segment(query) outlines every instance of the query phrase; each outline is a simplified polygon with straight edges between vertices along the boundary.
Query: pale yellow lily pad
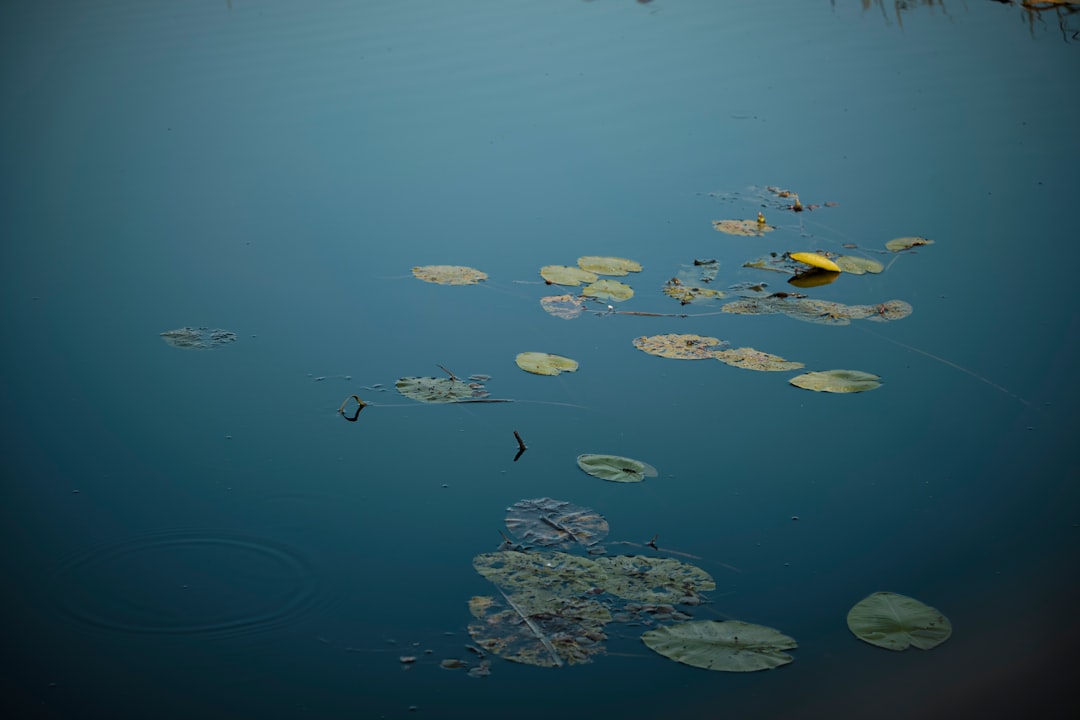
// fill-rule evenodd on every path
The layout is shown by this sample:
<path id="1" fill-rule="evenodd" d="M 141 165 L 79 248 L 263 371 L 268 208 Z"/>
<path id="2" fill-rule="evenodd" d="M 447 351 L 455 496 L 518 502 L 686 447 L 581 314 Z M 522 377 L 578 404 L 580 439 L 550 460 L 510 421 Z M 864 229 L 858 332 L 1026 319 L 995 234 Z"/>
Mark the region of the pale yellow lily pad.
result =
<path id="1" fill-rule="evenodd" d="M 884 264 L 872 259 L 856 256 L 846 256 L 840 256 L 835 258 L 835 263 L 840 267 L 843 272 L 856 275 L 868 273 L 875 274 L 881 273 L 884 269 Z"/>
<path id="2" fill-rule="evenodd" d="M 805 252 L 799 252 L 795 253 L 790 253 L 789 257 L 794 260 L 812 267 L 831 272 L 838 273 L 842 271 L 840 266 L 825 256 L 817 253 Z"/>
<path id="3" fill-rule="evenodd" d="M 855 393 L 875 389 L 881 386 L 880 377 L 863 371 L 838 369 L 826 371 L 811 372 L 800 375 L 790 379 L 789 383 L 801 388 L 818 392 L 843 393 Z"/>
<path id="4" fill-rule="evenodd" d="M 717 338 L 690 334 L 661 334 L 663 335 L 637 337 L 633 341 L 634 346 L 647 353 L 661 357 L 668 358 L 690 360 L 714 359 L 716 351 L 726 346 L 725 342 Z"/>
<path id="5" fill-rule="evenodd" d="M 566 357 L 540 352 L 523 352 L 516 356 L 515 361 L 519 368 L 534 374 L 554 376 L 564 372 L 575 372 L 579 366 L 578 362 Z"/>
<path id="6" fill-rule="evenodd" d="M 760 351 L 750 347 L 743 347 L 714 352 L 716 359 L 729 365 L 743 369 L 759 371 L 787 371 L 800 369 L 804 367 L 803 363 L 792 361 L 788 361 L 781 357 Z"/>
<path id="7" fill-rule="evenodd" d="M 486 273 L 467 266 L 443 265 L 413 266 L 412 271 L 414 276 L 426 282 L 448 285 L 463 285 L 476 284 L 488 278 Z"/>
<path id="8" fill-rule="evenodd" d="M 600 275 L 623 276 L 631 272 L 639 272 L 643 269 L 640 263 L 626 258 L 599 256 L 583 256 L 578 259 L 578 266 L 584 270 Z"/>
<path id="9" fill-rule="evenodd" d="M 893 239 L 889 241 L 885 244 L 886 249 L 892 252 L 899 252 L 907 250 L 914 247 L 933 244 L 935 241 L 919 236 L 907 236 Z"/>
<path id="10" fill-rule="evenodd" d="M 577 267 L 557 265 L 548 265 L 541 268 L 540 273 L 541 277 L 549 283 L 566 286 L 578 286 L 584 283 L 590 283 L 594 282 L 599 278 L 596 274 Z"/>
<path id="11" fill-rule="evenodd" d="M 761 236 L 768 232 L 772 232 L 775 228 L 767 223 L 757 220 L 721 220 L 712 222 L 715 230 L 728 234 L 742 236 Z"/>
<path id="12" fill-rule="evenodd" d="M 582 290 L 582 294 L 586 296 L 616 301 L 622 301 L 633 297 L 634 293 L 633 289 L 629 286 L 621 282 L 607 279 L 600 279 L 587 286 Z"/>

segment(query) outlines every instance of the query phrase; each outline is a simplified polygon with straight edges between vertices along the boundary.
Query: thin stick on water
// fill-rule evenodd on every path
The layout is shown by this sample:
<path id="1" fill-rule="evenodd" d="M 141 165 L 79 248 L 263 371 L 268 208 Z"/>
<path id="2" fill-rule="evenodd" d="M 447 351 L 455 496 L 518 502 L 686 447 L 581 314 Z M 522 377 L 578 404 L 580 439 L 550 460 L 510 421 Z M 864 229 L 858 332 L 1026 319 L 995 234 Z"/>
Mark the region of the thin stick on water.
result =
<path id="1" fill-rule="evenodd" d="M 547 637 L 535 624 L 528 615 L 523 612 L 506 593 L 499 589 L 500 593 L 513 610 L 518 614 L 549 653 L 558 667 L 562 667 L 564 663 L 557 653 L 553 645 Z"/>

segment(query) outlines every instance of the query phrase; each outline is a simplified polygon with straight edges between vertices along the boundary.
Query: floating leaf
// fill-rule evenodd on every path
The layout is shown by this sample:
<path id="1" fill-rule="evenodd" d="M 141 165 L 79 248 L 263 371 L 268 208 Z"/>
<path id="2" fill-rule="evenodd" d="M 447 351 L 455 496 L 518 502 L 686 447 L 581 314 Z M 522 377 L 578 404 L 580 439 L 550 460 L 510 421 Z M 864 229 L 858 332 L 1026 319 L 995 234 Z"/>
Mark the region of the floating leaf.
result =
<path id="1" fill-rule="evenodd" d="M 641 482 L 647 477 L 656 477 L 658 473 L 655 468 L 644 462 L 620 456 L 597 454 L 583 454 L 578 456 L 577 461 L 579 468 L 590 475 L 609 481 L 620 482 Z"/>
<path id="2" fill-rule="evenodd" d="M 630 286 L 618 281 L 606 279 L 600 279 L 587 286 L 582 290 L 582 294 L 586 296 L 617 301 L 622 301 L 630 298 L 634 295 L 634 291 Z"/>
<path id="3" fill-rule="evenodd" d="M 857 370 L 828 370 L 830 371 L 809 372 L 790 379 L 789 383 L 798 387 L 819 392 L 844 393 L 855 393 L 875 389 L 881 385 L 879 376 Z"/>
<path id="4" fill-rule="evenodd" d="M 474 617 L 481 618 L 485 614 L 487 609 L 492 606 L 495 602 L 494 598 L 490 596 L 474 596 L 468 601 L 468 605 L 470 612 Z"/>
<path id="5" fill-rule="evenodd" d="M 922 237 L 914 236 L 896 238 L 889 241 L 885 244 L 886 249 L 892 252 L 899 252 L 907 250 L 913 247 L 933 244 L 935 241 Z"/>
<path id="6" fill-rule="evenodd" d="M 742 267 L 765 270 L 787 274 L 794 274 L 804 269 L 797 265 L 786 255 L 773 252 L 768 256 L 755 259 L 744 263 Z"/>
<path id="7" fill-rule="evenodd" d="M 786 371 L 800 369 L 804 367 L 803 363 L 786 360 L 782 357 L 762 352 L 749 347 L 717 351 L 714 355 L 716 359 L 727 364 L 744 369 L 760 371 Z"/>
<path id="8" fill-rule="evenodd" d="M 841 268 L 834 262 L 823 255 L 817 253 L 805 252 L 789 253 L 789 256 L 794 260 L 812 267 L 831 272 L 837 273 L 841 272 Z"/>
<path id="9" fill-rule="evenodd" d="M 554 316 L 564 319 L 573 319 L 579 316 L 583 311 L 586 305 L 578 298 L 569 294 L 550 296 L 544 297 L 540 299 L 540 304 L 545 311 Z"/>
<path id="10" fill-rule="evenodd" d="M 590 283 L 594 282 L 599 278 L 596 274 L 577 267 L 554 265 L 549 265 L 541 268 L 540 273 L 541 277 L 549 283 L 566 286 L 578 286 L 584 283 Z"/>
<path id="11" fill-rule="evenodd" d="M 721 220 L 712 222 L 715 230 L 728 234 L 742 236 L 760 236 L 775 229 L 774 227 L 769 225 L 761 220 Z"/>
<path id="12" fill-rule="evenodd" d="M 681 304 L 686 304 L 724 297 L 724 292 L 707 286 L 716 279 L 719 267 L 719 261 L 714 260 L 694 260 L 692 267 L 684 265 L 676 277 L 671 278 L 665 285 L 663 289 L 664 294 L 679 300 Z"/>
<path id="13" fill-rule="evenodd" d="M 644 336 L 633 339 L 634 346 L 647 353 L 666 358 L 693 360 L 713 358 L 716 350 L 726 347 L 727 343 L 716 338 L 691 334 L 664 334 L 653 336 Z"/>
<path id="14" fill-rule="evenodd" d="M 607 520 L 593 509 L 579 506 L 566 502 L 545 497 L 521 500 L 508 508 L 505 523 L 509 531 L 524 544 L 547 547 L 577 543 L 586 547 L 594 546 L 608 536 L 609 528 Z"/>
<path id="15" fill-rule="evenodd" d="M 185 327 L 160 333 L 160 337 L 168 344 L 174 347 L 182 349 L 213 349 L 236 341 L 236 336 L 233 332 L 221 329 L 211 329 L 204 327 Z"/>
<path id="16" fill-rule="evenodd" d="M 586 271 L 600 275 L 623 276 L 631 272 L 640 272 L 642 268 L 641 264 L 635 261 L 618 257 L 588 256 L 578 258 L 578 266 Z"/>
<path id="17" fill-rule="evenodd" d="M 477 555 L 473 559 L 473 565 L 479 574 L 503 589 L 515 591 L 530 588 L 541 588 L 565 597 L 577 595 L 604 584 L 605 572 L 591 559 L 559 552 L 523 552 L 512 550 L 503 550 L 495 552 Z"/>
<path id="18" fill-rule="evenodd" d="M 453 378 L 411 377 L 404 377 L 396 380 L 396 388 L 403 395 L 412 399 L 427 403 L 447 403 L 460 402 L 486 398 L 489 394 L 481 382 L 466 382 Z"/>
<path id="19" fill-rule="evenodd" d="M 883 264 L 873 259 L 855 256 L 851 256 L 843 255 L 835 258 L 835 263 L 845 272 L 851 274 L 859 275 L 867 273 L 876 274 L 881 273 L 884 269 Z"/>
<path id="20" fill-rule="evenodd" d="M 847 616 L 848 627 L 859 639 L 877 646 L 896 651 L 905 650 L 911 646 L 925 650 L 931 649 L 943 643 L 950 637 L 952 630 L 951 622 L 937 610 L 913 598 L 890 592 L 877 592 L 862 600 L 852 607 Z"/>
<path id="21" fill-rule="evenodd" d="M 794 658 L 782 651 L 797 648 L 796 640 L 772 628 L 738 621 L 697 621 L 653 629 L 642 635 L 642 640 L 649 648 L 666 657 L 691 666 L 717 671 L 746 672 L 770 669 L 789 663 Z"/>
<path id="22" fill-rule="evenodd" d="M 597 557 L 595 562 L 606 573 L 606 578 L 600 587 L 612 594 L 628 600 L 650 603 L 663 603 L 700 602 L 700 593 L 716 589 L 716 584 L 712 577 L 699 567 L 677 559 L 640 556 Z"/>
<path id="23" fill-rule="evenodd" d="M 664 294 L 679 300 L 682 305 L 703 301 L 721 298 L 726 294 L 722 291 L 710 288 L 703 288 L 681 284 L 676 277 L 666 283 L 663 289 Z"/>
<path id="24" fill-rule="evenodd" d="M 864 318 L 873 321 L 884 322 L 898 320 L 908 317 L 913 312 L 913 308 L 909 303 L 899 300 L 891 300 L 879 305 L 864 306 L 869 310 Z"/>
<path id="25" fill-rule="evenodd" d="M 426 282 L 448 285 L 461 285 L 476 284 L 488 278 L 487 274 L 471 267 L 448 265 L 429 265 L 413 267 L 412 272 L 414 276 Z"/>
<path id="26" fill-rule="evenodd" d="M 592 655 L 604 651 L 600 641 L 607 639 L 602 630 L 605 620 L 596 619 L 596 615 L 610 619 L 610 614 L 595 601 L 578 598 L 567 599 L 540 592 L 529 595 L 518 593 L 503 595 L 510 608 L 500 610 L 499 603 L 488 607 L 478 621 L 469 624 L 468 631 L 476 643 L 485 650 L 511 661 L 542 667 L 559 667 L 563 665 L 589 662 Z"/>
<path id="27" fill-rule="evenodd" d="M 516 356 L 515 361 L 519 368 L 528 372 L 541 375 L 557 375 L 561 372 L 575 372 L 580 365 L 572 359 L 547 353 L 535 352 L 523 352 Z"/>

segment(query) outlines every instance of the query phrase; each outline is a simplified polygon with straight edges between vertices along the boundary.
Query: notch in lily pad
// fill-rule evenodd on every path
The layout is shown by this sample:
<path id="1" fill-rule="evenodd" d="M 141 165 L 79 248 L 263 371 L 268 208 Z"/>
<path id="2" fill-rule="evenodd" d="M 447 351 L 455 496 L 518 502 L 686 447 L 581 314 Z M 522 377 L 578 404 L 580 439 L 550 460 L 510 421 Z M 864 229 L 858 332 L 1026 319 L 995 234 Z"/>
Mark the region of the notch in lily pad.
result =
<path id="1" fill-rule="evenodd" d="M 602 479 L 614 482 L 631 483 L 642 482 L 647 477 L 655 477 L 659 474 L 654 467 L 642 461 L 620 456 L 587 453 L 577 456 L 577 463 L 579 468 L 588 474 Z"/>

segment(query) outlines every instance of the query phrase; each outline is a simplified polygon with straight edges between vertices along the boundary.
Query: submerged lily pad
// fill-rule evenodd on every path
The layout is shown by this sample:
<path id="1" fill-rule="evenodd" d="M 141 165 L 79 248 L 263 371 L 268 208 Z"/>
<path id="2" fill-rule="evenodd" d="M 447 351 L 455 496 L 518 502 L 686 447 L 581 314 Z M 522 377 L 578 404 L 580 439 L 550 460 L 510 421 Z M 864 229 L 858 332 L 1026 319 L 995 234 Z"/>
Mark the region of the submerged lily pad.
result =
<path id="1" fill-rule="evenodd" d="M 634 291 L 630 286 L 618 281 L 606 279 L 600 279 L 587 286 L 582 290 L 582 294 L 586 296 L 617 301 L 622 301 L 633 297 Z"/>
<path id="2" fill-rule="evenodd" d="M 543 352 L 523 352 L 516 356 L 515 361 L 519 368 L 528 372 L 541 375 L 557 375 L 563 372 L 575 372 L 579 366 L 578 362 L 568 358 Z"/>
<path id="3" fill-rule="evenodd" d="M 907 302 L 900 300 L 891 300 L 879 305 L 874 305 L 866 306 L 869 311 L 864 318 L 872 321 L 885 322 L 897 320 L 908 317 L 913 311 L 912 306 Z"/>
<path id="4" fill-rule="evenodd" d="M 448 285 L 461 285 L 476 284 L 488 278 L 487 274 L 471 267 L 450 265 L 429 265 L 413 267 L 412 272 L 414 276 L 426 282 Z"/>
<path id="5" fill-rule="evenodd" d="M 890 592 L 877 592 L 864 599 L 851 608 L 847 616 L 847 624 L 852 633 L 865 642 L 894 651 L 901 651 L 913 646 L 926 651 L 945 642 L 951 635 L 952 629 L 951 622 L 937 610 L 913 598 Z"/>
<path id="6" fill-rule="evenodd" d="M 850 274 L 859 275 L 867 273 L 876 274 L 881 273 L 884 269 L 884 265 L 878 261 L 868 258 L 844 255 L 835 258 L 835 263 L 845 272 Z"/>
<path id="7" fill-rule="evenodd" d="M 791 662 L 793 658 L 783 651 L 796 648 L 798 643 L 794 639 L 772 628 L 738 621 L 695 621 L 650 630 L 642 635 L 642 640 L 649 648 L 666 657 L 691 666 L 718 671 L 747 672 L 771 669 Z"/>
<path id="8" fill-rule="evenodd" d="M 682 305 L 724 297 L 725 292 L 707 286 L 716 279 L 719 268 L 719 261 L 713 260 L 694 260 L 693 265 L 683 265 L 677 276 L 668 280 L 663 289 L 664 294 L 679 300 Z"/>
<path id="9" fill-rule="evenodd" d="M 579 298 L 569 294 L 553 296 L 547 296 L 540 299 L 541 306 L 548 314 L 564 319 L 573 319 L 579 316 L 585 310 L 585 304 Z"/>
<path id="10" fill-rule="evenodd" d="M 653 336 L 644 336 L 633 339 L 634 346 L 647 353 L 661 357 L 688 360 L 712 359 L 716 350 L 726 347 L 727 343 L 717 338 L 690 334 L 664 334 Z"/>
<path id="11" fill-rule="evenodd" d="M 185 327 L 160 333 L 160 337 L 168 344 L 174 347 L 182 349 L 211 349 L 232 343 L 236 341 L 236 336 L 233 332 L 221 329 L 210 329 L 206 327 Z"/>
<path id="12" fill-rule="evenodd" d="M 760 351 L 750 347 L 717 351 L 714 355 L 716 359 L 726 364 L 744 369 L 760 371 L 786 371 L 800 369 L 804 367 L 803 363 L 788 361 L 781 357 Z"/>
<path id="13" fill-rule="evenodd" d="M 587 547 L 595 546 L 608 535 L 609 527 L 607 520 L 593 509 L 545 497 L 521 500 L 508 508 L 505 523 L 509 531 L 524 544 L 547 547 L 577 544 Z"/>
<path id="14" fill-rule="evenodd" d="M 761 236 L 768 232 L 772 232 L 775 228 L 762 221 L 756 220 L 721 220 L 712 222 L 715 230 L 728 234 L 742 236 Z"/>
<path id="15" fill-rule="evenodd" d="M 455 378 L 411 377 L 403 377 L 396 381 L 395 386 L 401 394 L 412 399 L 427 403 L 451 403 L 486 398 L 489 394 L 481 382 L 465 382 Z"/>
<path id="16" fill-rule="evenodd" d="M 923 237 L 915 236 L 909 236 L 892 239 L 885 244 L 886 249 L 892 252 L 900 252 L 919 246 L 929 245 L 934 243 L 934 241 Z"/>
<path id="17" fill-rule="evenodd" d="M 878 388 L 881 384 L 879 376 L 856 370 L 837 370 L 812 372 L 806 373 L 790 379 L 789 383 L 798 387 L 819 392 L 844 393 L 862 392 Z"/>
<path id="18" fill-rule="evenodd" d="M 676 603 L 700 600 L 700 593 L 716 589 L 716 582 L 707 572 L 696 566 L 678 559 L 641 556 L 596 557 L 595 562 L 606 573 L 606 578 L 601 586 L 605 591 L 628 600 L 649 603 Z"/>
<path id="19" fill-rule="evenodd" d="M 656 477 L 658 473 L 655 468 L 647 463 L 629 458 L 619 456 L 599 454 L 583 454 L 578 456 L 577 461 L 579 468 L 588 474 L 606 480 L 616 482 L 641 482 L 647 477 Z"/>
<path id="20" fill-rule="evenodd" d="M 592 256 L 583 256 L 578 259 L 578 266 L 584 270 L 600 275 L 623 276 L 631 272 L 640 272 L 642 268 L 641 264 L 635 261 L 624 258 L 616 257 Z"/>
<path id="21" fill-rule="evenodd" d="M 605 572 L 591 559 L 560 552 L 519 552 L 512 549 L 477 555 L 473 559 L 473 565 L 478 573 L 501 588 L 515 591 L 523 589 L 541 587 L 547 590 L 567 597 L 579 594 L 604 584 Z"/>
<path id="22" fill-rule="evenodd" d="M 555 265 L 549 265 L 541 268 L 540 273 L 541 277 L 549 283 L 566 286 L 578 286 L 584 283 L 590 283 L 595 282 L 598 278 L 597 274 L 582 269 L 578 267 Z"/>

